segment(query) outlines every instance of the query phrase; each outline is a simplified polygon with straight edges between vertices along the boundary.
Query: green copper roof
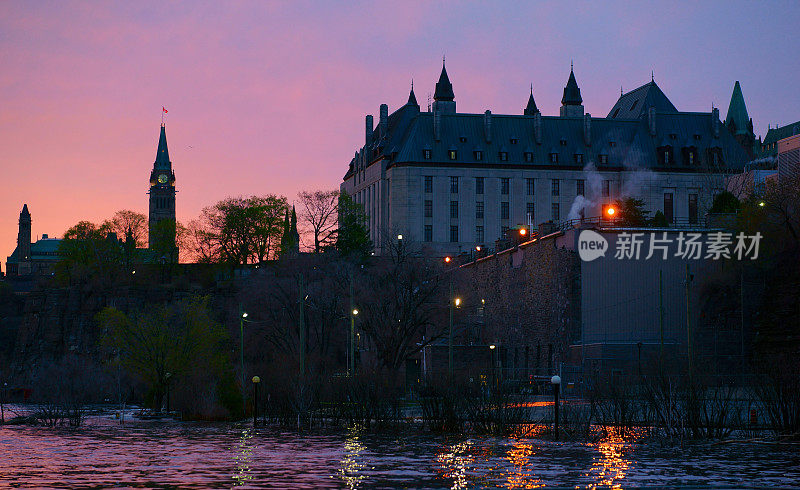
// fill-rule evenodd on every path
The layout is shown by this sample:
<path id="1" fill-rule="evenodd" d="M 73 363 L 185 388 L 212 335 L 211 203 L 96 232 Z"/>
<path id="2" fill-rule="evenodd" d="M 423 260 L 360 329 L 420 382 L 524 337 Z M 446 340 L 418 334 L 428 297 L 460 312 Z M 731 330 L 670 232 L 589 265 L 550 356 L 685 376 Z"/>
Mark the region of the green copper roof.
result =
<path id="1" fill-rule="evenodd" d="M 569 78 L 567 84 L 564 89 L 562 100 L 562 105 L 582 105 L 582 99 L 579 88 L 576 81 L 573 70 L 571 69 Z"/>
<path id="2" fill-rule="evenodd" d="M 436 84 L 434 96 L 434 100 L 441 101 L 454 101 L 454 94 L 452 85 L 447 74 L 445 66 L 443 61 L 443 65 L 439 80 Z"/>
<path id="3" fill-rule="evenodd" d="M 523 113 L 525 115 L 533 115 L 538 111 L 532 92 L 532 87 L 531 85 L 531 90 L 527 105 Z"/>
<path id="4" fill-rule="evenodd" d="M 607 117 L 611 119 L 637 119 L 646 115 L 649 108 L 655 108 L 657 113 L 674 113 L 678 112 L 675 107 L 653 80 L 627 93 L 621 95 L 618 100 L 612 108 Z"/>
<path id="5" fill-rule="evenodd" d="M 749 118 L 739 81 L 736 81 L 734 87 L 725 121 L 725 125 L 730 128 L 733 126 L 735 129 L 734 134 L 749 134 L 748 125 L 749 127 Z"/>
<path id="6" fill-rule="evenodd" d="M 170 168 L 170 163 L 165 130 L 165 126 L 162 124 L 161 126 L 158 147 L 157 154 L 155 161 L 155 168 Z"/>

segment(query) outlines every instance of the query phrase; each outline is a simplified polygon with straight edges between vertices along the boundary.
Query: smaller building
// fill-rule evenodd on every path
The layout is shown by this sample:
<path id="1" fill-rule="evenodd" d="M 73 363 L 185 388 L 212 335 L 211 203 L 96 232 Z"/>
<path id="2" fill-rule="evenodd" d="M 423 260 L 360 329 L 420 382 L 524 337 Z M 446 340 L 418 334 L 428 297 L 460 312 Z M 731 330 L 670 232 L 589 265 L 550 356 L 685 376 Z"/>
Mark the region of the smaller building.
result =
<path id="1" fill-rule="evenodd" d="M 10 278 L 22 276 L 43 275 L 48 275 L 52 274 L 56 263 L 60 260 L 59 247 L 61 239 L 51 238 L 45 233 L 41 238 L 33 242 L 31 233 L 32 229 L 32 219 L 26 203 L 23 208 L 20 214 L 17 246 L 11 255 L 7 257 L 6 266 L 6 275 Z"/>
<path id="2" fill-rule="evenodd" d="M 800 133 L 794 135 L 778 141 L 777 146 L 778 151 L 777 158 L 777 171 L 779 180 L 782 181 L 792 180 L 796 181 L 800 175 Z"/>
<path id="3" fill-rule="evenodd" d="M 767 133 L 760 145 L 760 152 L 758 156 L 761 158 L 771 157 L 775 158 L 778 154 L 778 141 L 796 135 L 800 134 L 800 121 L 799 121 L 779 127 L 769 128 Z"/>

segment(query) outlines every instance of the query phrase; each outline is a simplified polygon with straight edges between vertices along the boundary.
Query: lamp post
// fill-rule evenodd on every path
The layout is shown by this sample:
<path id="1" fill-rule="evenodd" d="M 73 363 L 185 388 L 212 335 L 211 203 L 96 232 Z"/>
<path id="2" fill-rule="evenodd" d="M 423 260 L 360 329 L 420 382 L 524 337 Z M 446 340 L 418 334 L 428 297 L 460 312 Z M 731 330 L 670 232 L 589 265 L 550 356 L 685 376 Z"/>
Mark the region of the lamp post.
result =
<path id="1" fill-rule="evenodd" d="M 349 356 L 349 375 L 352 377 L 355 373 L 355 361 L 354 357 L 355 351 L 355 333 L 354 326 L 355 318 L 359 312 L 357 308 L 353 308 L 351 315 L 350 335 Z"/>
<path id="2" fill-rule="evenodd" d="M 258 409 L 258 385 L 260 382 L 259 376 L 253 376 L 251 380 L 253 384 L 254 394 L 254 404 L 253 421 L 253 425 L 254 429 L 257 425 Z"/>
<path id="3" fill-rule="evenodd" d="M 165 376 L 166 386 L 166 411 L 168 415 L 170 412 L 170 383 L 171 373 L 167 372 Z"/>
<path id="4" fill-rule="evenodd" d="M 554 388 L 554 432 L 555 440 L 558 441 L 559 437 L 559 390 L 561 382 L 561 378 L 557 375 L 556 375 L 551 378 L 551 383 Z"/>
<path id="5" fill-rule="evenodd" d="M 240 302 L 239 307 L 240 333 L 240 361 L 241 377 L 242 397 L 244 402 L 245 394 L 244 381 L 245 377 L 244 370 L 244 362 L 243 351 L 244 347 L 243 332 L 243 324 L 248 315 L 242 308 L 242 304 Z M 244 404 L 243 407 L 244 410 Z"/>
<path id="6" fill-rule="evenodd" d="M 493 343 L 489 347 L 489 348 L 491 352 L 491 369 L 492 387 L 494 388 L 496 384 L 496 377 L 495 368 L 496 370 L 495 351 L 496 347 Z"/>
<path id="7" fill-rule="evenodd" d="M 448 347 L 448 376 L 452 381 L 453 371 L 453 317 L 454 309 L 460 306 L 461 302 L 461 299 L 457 297 L 453 298 L 452 281 L 451 279 L 450 286 L 450 307 L 449 324 Z"/>

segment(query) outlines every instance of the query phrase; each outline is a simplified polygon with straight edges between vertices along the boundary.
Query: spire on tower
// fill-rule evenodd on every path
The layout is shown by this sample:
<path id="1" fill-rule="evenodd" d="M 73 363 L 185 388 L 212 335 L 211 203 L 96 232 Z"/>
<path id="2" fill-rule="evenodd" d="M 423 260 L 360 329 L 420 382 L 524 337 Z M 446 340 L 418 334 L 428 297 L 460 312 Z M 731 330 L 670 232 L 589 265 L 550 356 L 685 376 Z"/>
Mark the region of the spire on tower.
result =
<path id="1" fill-rule="evenodd" d="M 158 143 L 157 155 L 155 161 L 155 167 L 160 168 L 169 168 L 171 164 L 169 159 L 169 155 L 165 130 L 164 124 L 162 123 L 160 130 L 159 142 Z"/>
<path id="2" fill-rule="evenodd" d="M 407 103 L 407 105 L 411 105 L 418 106 L 418 103 L 415 96 L 413 79 L 412 78 L 411 85 L 411 89 Z"/>
<path id="3" fill-rule="evenodd" d="M 443 56 L 443 65 L 439 80 L 435 85 L 434 100 L 439 101 L 454 101 L 454 94 L 452 85 L 447 74 Z"/>
<path id="4" fill-rule="evenodd" d="M 532 91 L 532 83 L 531 86 L 530 93 L 527 105 L 523 113 L 525 115 L 534 115 L 539 111 L 536 106 Z"/>
<path id="5" fill-rule="evenodd" d="M 573 68 L 571 62 L 571 70 L 567 84 L 564 89 L 562 100 L 562 105 L 582 105 L 582 98 L 574 74 Z"/>

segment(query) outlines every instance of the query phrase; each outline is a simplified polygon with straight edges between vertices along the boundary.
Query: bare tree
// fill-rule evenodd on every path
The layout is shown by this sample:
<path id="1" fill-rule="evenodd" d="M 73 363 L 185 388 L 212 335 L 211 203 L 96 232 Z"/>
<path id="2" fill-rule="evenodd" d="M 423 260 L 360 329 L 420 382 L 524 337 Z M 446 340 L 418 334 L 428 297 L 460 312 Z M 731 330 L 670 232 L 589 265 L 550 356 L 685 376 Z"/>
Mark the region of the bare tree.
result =
<path id="1" fill-rule="evenodd" d="M 337 205 L 339 193 L 337 190 L 318 190 L 316 191 L 303 191 L 298 194 L 302 207 L 300 214 L 300 218 L 304 231 L 313 234 L 314 246 L 314 253 L 320 253 L 323 247 L 330 245 L 335 241 L 335 235 L 337 227 Z"/>
<path id="2" fill-rule="evenodd" d="M 116 233 L 118 238 L 123 239 L 127 236 L 128 231 L 130 230 L 137 247 L 146 247 L 148 243 L 148 220 L 146 215 L 132 210 L 120 210 L 115 213 L 111 219 L 104 222 L 103 226 Z"/>

